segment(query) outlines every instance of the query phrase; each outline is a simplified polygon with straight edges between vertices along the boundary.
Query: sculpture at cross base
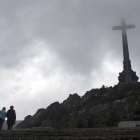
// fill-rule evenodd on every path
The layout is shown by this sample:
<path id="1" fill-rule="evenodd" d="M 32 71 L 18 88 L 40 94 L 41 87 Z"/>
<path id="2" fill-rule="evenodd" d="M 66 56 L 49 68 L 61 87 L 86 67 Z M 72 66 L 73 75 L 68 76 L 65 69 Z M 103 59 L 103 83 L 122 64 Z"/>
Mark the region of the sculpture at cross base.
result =
<path id="1" fill-rule="evenodd" d="M 133 71 L 131 67 L 131 62 L 129 58 L 129 54 L 128 45 L 127 38 L 126 29 L 135 28 L 135 25 L 125 25 L 125 20 L 123 17 L 121 20 L 121 26 L 116 26 L 111 29 L 116 30 L 122 30 L 122 34 L 123 48 L 123 59 L 124 57 L 123 66 L 123 71 L 120 73 L 119 74 L 118 81 L 119 79 L 119 84 L 130 83 L 137 83 L 139 78 L 136 74 L 137 73 Z"/>

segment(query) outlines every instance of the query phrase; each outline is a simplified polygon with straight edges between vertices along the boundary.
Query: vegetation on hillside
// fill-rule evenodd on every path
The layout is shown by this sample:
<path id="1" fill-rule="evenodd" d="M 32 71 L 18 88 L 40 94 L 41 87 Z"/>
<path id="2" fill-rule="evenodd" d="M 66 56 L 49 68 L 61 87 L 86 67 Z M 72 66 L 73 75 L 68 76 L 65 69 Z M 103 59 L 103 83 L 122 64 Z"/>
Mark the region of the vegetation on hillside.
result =
<path id="1" fill-rule="evenodd" d="M 43 127 L 68 128 L 75 128 L 75 127 L 79 128 L 106 127 L 110 127 L 117 126 L 120 121 L 136 121 L 140 120 L 140 83 L 135 83 L 137 84 L 116 85 L 113 87 L 105 87 L 104 85 L 99 89 L 93 89 L 87 92 L 81 97 L 77 94 L 69 95 L 69 96 L 64 102 L 60 104 L 61 103 L 56 102 L 52 104 L 45 109 L 38 110 L 36 114 L 27 118 L 16 127 L 18 128 L 22 128 Z"/>

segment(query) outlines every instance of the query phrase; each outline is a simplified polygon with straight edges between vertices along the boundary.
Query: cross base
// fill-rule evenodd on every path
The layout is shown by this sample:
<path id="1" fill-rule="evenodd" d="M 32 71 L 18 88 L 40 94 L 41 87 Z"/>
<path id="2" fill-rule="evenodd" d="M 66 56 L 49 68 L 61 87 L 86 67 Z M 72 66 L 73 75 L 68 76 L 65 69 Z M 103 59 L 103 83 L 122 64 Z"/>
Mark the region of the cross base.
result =
<path id="1" fill-rule="evenodd" d="M 130 70 L 130 73 L 132 81 L 131 82 L 127 82 L 125 77 L 126 73 L 125 75 L 126 71 L 124 70 L 120 73 L 119 74 L 119 78 L 118 76 L 119 83 L 118 84 L 132 83 L 137 83 L 139 78 L 136 74 L 136 72 L 132 70 Z"/>

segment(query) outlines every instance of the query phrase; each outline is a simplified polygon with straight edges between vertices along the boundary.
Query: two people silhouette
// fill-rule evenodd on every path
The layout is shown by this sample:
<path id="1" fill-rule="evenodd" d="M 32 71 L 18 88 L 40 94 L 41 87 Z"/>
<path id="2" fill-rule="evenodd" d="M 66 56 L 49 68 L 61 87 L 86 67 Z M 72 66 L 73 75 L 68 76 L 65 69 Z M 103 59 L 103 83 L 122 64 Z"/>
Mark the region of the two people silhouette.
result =
<path id="1" fill-rule="evenodd" d="M 15 124 L 16 118 L 16 113 L 14 109 L 14 106 L 10 106 L 10 108 L 6 113 L 6 109 L 4 106 L 0 112 L 0 130 L 1 130 L 6 117 L 7 117 L 7 125 L 8 125 L 7 129 L 10 130 L 12 129 L 14 124 Z"/>

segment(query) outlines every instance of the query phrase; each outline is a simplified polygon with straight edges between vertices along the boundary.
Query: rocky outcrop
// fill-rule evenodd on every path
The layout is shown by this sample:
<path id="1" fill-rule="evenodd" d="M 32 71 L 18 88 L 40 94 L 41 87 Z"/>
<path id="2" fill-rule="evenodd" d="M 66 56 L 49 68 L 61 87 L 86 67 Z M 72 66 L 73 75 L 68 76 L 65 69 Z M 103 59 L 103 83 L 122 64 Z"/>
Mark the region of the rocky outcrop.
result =
<path id="1" fill-rule="evenodd" d="M 135 83 L 137 84 L 128 84 L 119 86 L 109 87 L 102 86 L 100 89 L 93 89 L 89 91 L 88 91 L 81 97 L 77 94 L 70 94 L 69 97 L 60 104 L 59 102 L 55 102 L 53 103 L 45 109 L 40 109 L 32 116 L 28 116 L 19 124 L 18 124 L 16 128 L 24 128 L 43 127 L 64 128 L 86 127 L 100 127 L 117 126 L 120 121 L 129 121 L 136 120 L 134 121 L 140 120 L 140 83 Z"/>

